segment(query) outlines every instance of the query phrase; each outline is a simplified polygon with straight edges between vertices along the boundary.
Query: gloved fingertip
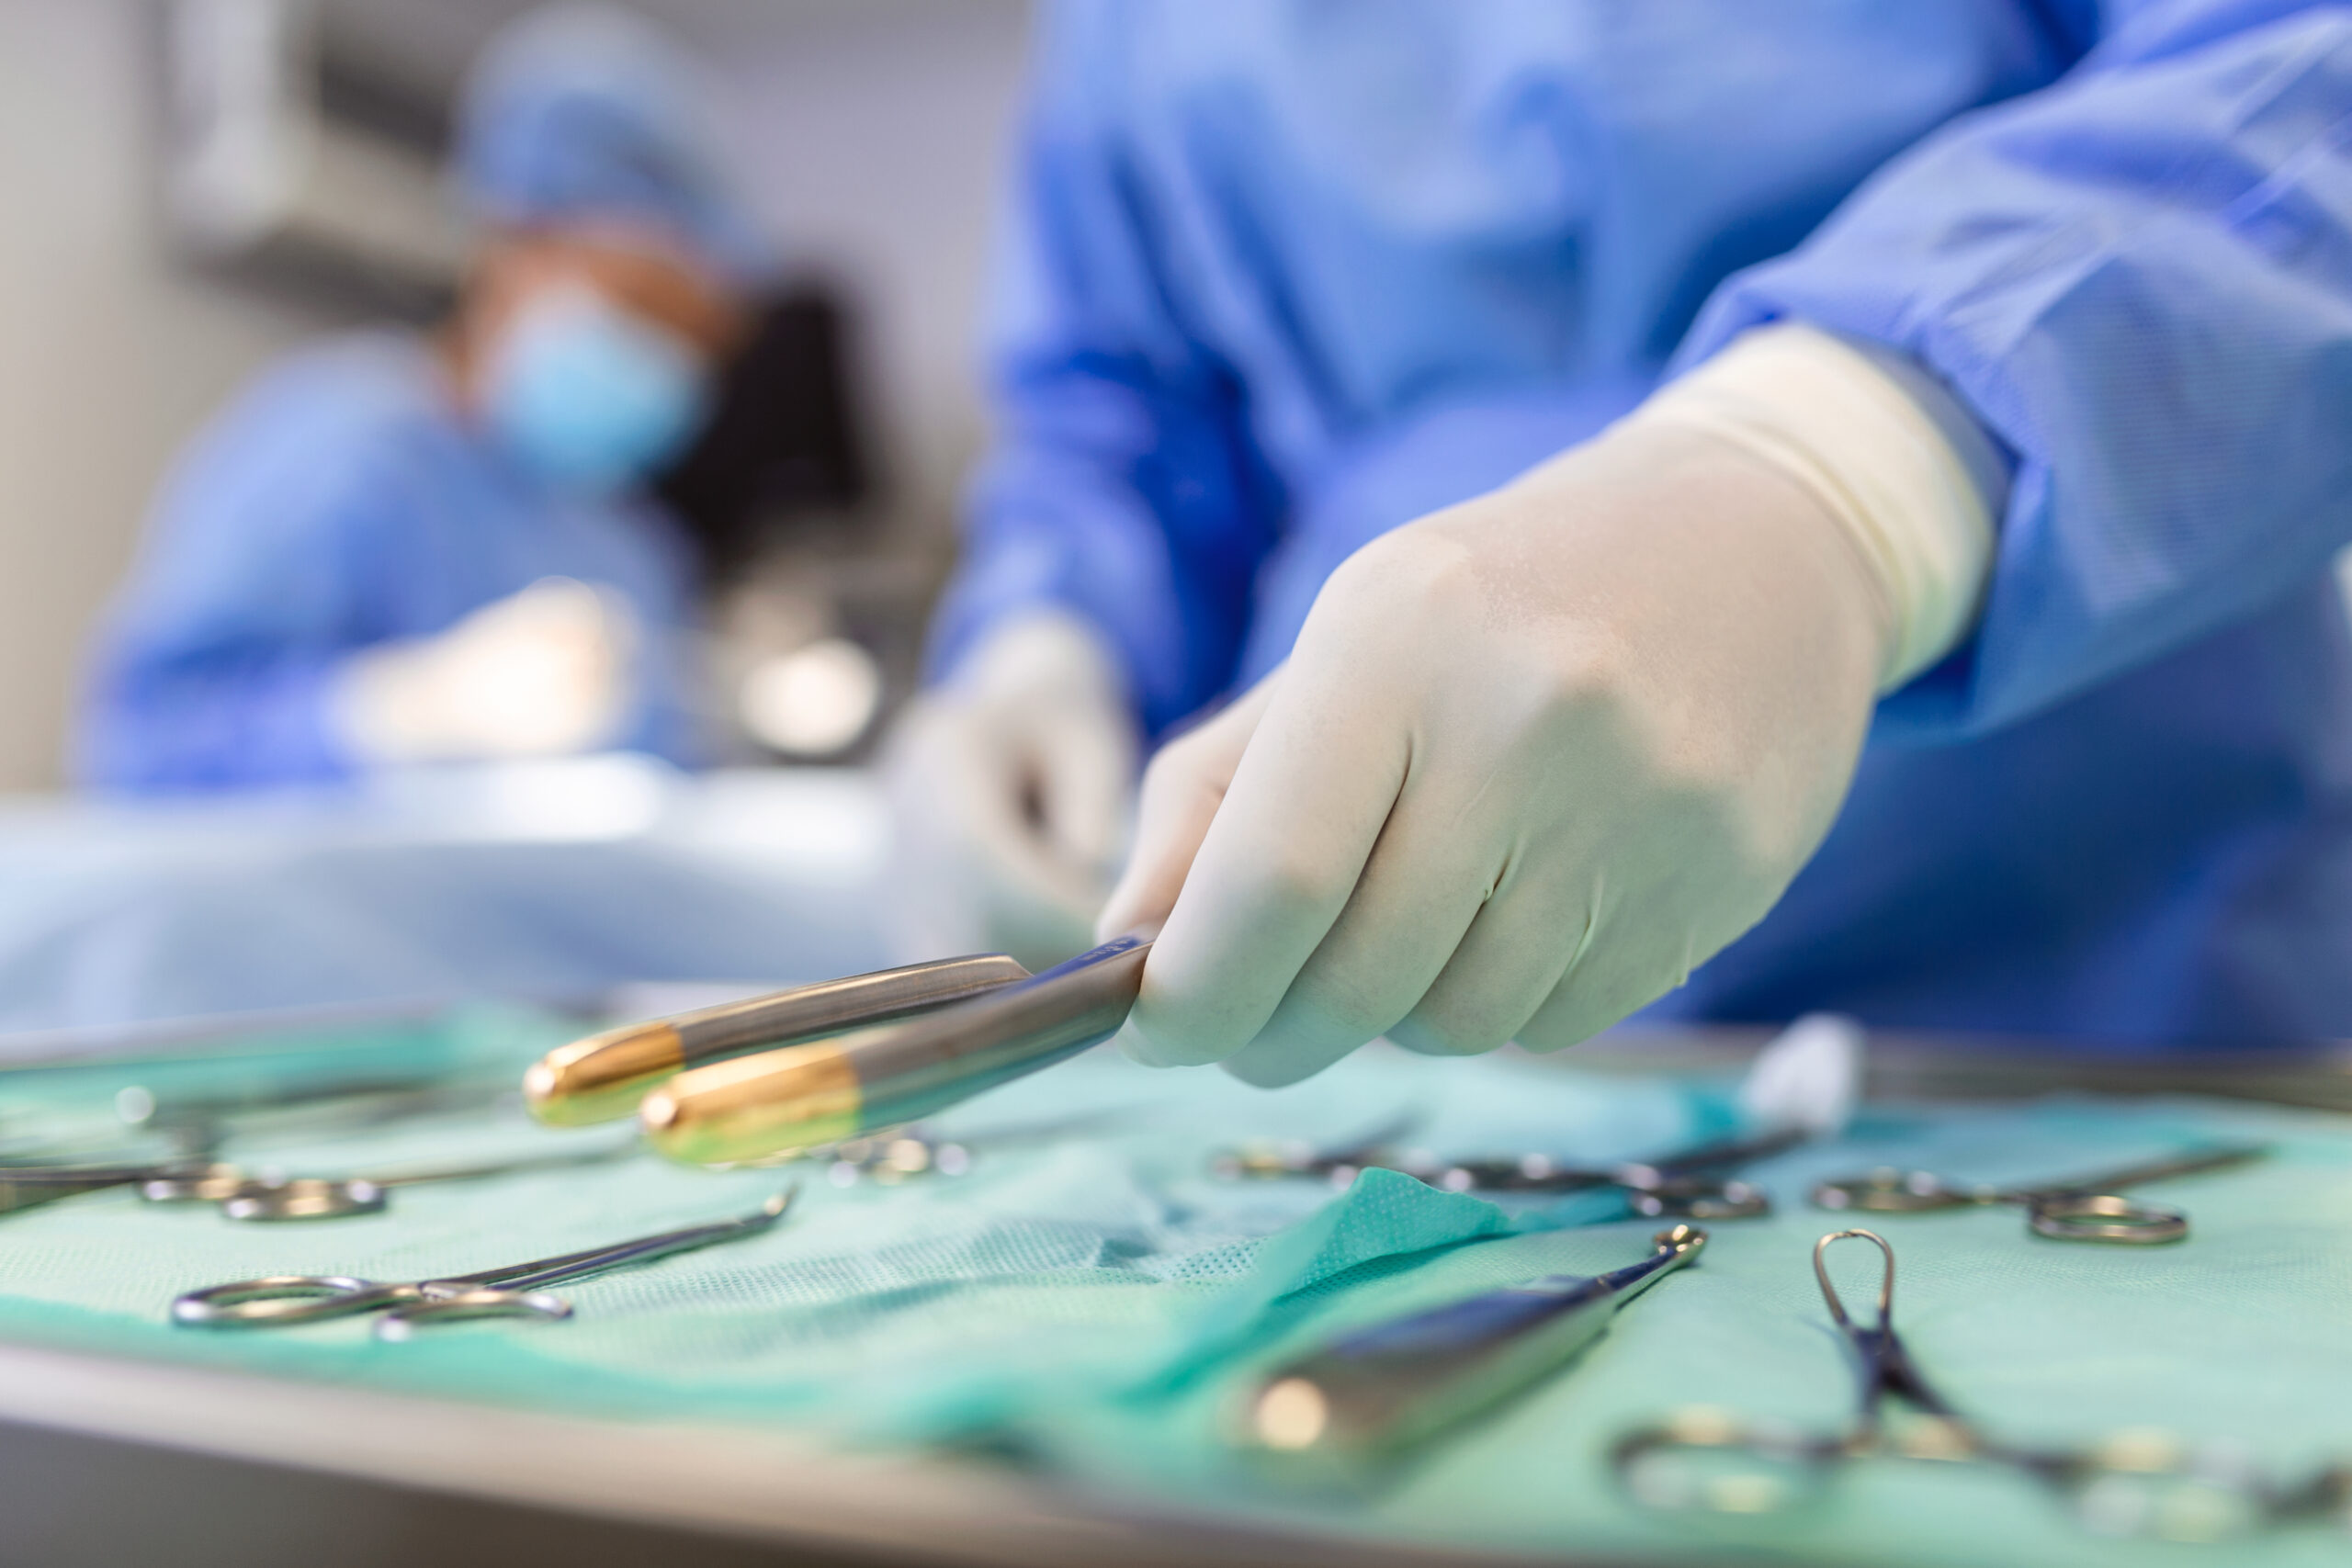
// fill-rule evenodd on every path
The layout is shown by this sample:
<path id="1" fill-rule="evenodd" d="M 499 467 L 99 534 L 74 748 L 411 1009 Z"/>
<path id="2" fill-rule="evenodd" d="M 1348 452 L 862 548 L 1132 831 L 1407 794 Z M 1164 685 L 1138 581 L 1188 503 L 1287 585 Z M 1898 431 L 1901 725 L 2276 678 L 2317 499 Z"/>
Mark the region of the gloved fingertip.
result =
<path id="1" fill-rule="evenodd" d="M 1122 897 L 1123 886 L 1114 889 L 1097 918 L 1094 931 L 1094 940 L 1099 945 L 1137 928 L 1130 912 L 1134 900 Z"/>
<path id="2" fill-rule="evenodd" d="M 1157 1069 L 1193 1065 L 1183 1061 L 1170 1058 L 1164 1055 L 1147 1034 L 1131 1021 L 1123 1025 L 1114 1038 L 1114 1045 L 1128 1059 L 1141 1066 Z"/>
<path id="3" fill-rule="evenodd" d="M 1216 1062 L 1229 1053 L 1188 1037 L 1181 1029 L 1170 1028 L 1164 1017 L 1149 1016 L 1161 1010 L 1141 1002 L 1122 1027 L 1116 1038 L 1124 1053 L 1143 1065 L 1154 1066 L 1198 1066 Z"/>
<path id="4" fill-rule="evenodd" d="M 1157 907 L 1145 896 L 1146 878 L 1133 866 L 1118 880 L 1104 901 L 1096 923 L 1096 939 L 1099 943 L 1131 931 L 1148 930 L 1155 934 L 1165 924 L 1169 910 Z"/>

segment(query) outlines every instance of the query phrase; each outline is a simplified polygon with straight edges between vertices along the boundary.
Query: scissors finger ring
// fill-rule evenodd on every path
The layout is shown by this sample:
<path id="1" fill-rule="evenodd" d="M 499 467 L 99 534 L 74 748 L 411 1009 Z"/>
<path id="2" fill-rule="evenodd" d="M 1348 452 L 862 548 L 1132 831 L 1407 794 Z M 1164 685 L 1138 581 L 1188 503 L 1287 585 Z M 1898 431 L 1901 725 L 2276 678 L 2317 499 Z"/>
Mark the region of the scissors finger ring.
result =
<path id="1" fill-rule="evenodd" d="M 2035 1234 L 2060 1240 L 2098 1241 L 2130 1245 L 2157 1245 L 2180 1241 L 2188 1235 L 2188 1218 L 2183 1211 L 2159 1205 L 2142 1204 L 2115 1194 L 2067 1194 L 2033 1199 L 2028 1205 L 2029 1225 Z"/>
<path id="2" fill-rule="evenodd" d="M 260 1277 L 186 1292 L 173 1302 L 170 1314 L 175 1324 L 185 1326 L 224 1327 L 269 1326 L 320 1320 L 371 1311 L 418 1299 L 423 1292 L 414 1284 L 389 1284 L 353 1277 L 293 1274 Z"/>
<path id="3" fill-rule="evenodd" d="M 428 1283 L 418 1300 L 393 1309 L 376 1324 L 375 1337 L 389 1341 L 403 1341 L 418 1327 L 431 1324 L 492 1318 L 527 1318 L 559 1322 L 573 1315 L 571 1303 L 548 1292 L 518 1292 L 492 1287 L 448 1288 Z"/>

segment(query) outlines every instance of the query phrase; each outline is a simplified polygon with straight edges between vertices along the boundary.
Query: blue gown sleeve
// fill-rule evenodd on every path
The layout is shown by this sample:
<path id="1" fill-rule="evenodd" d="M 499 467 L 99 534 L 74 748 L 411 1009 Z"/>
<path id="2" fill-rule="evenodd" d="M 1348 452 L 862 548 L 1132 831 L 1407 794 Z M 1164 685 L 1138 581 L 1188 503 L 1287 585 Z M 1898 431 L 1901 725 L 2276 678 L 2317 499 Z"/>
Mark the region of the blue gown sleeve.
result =
<path id="1" fill-rule="evenodd" d="M 327 721 L 333 672 L 353 649 L 377 638 L 356 586 L 372 576 L 385 522 L 375 514 L 398 482 L 320 408 L 304 406 L 304 385 L 292 377 L 245 400 L 199 441 L 164 486 L 138 561 L 100 636 L 76 739 L 76 772 L 85 784 L 128 793 L 154 794 L 326 781 L 345 775 L 352 766 Z"/>
<path id="2" fill-rule="evenodd" d="M 1273 482 L 1248 432 L 1241 381 L 1184 319 L 1172 215 L 1155 207 L 1119 119 L 1122 29 L 1102 7 L 1060 6 L 1041 26 L 1015 189 L 997 243 L 989 355 L 996 444 L 967 498 L 961 562 L 934 622 L 929 666 L 942 675 L 990 627 L 1024 608 L 1059 606 L 1089 621 L 1118 653 L 1143 725 L 1154 735 L 1221 693 L 1234 676 L 1257 569 L 1272 545 Z"/>
<path id="3" fill-rule="evenodd" d="M 1949 660 L 1882 705 L 1879 733 L 1934 739 L 2000 727 L 2252 615 L 2314 578 L 2352 536 L 2352 9 L 2267 0 L 2161 0 L 2131 7 L 2071 73 L 2043 91 L 1959 119 L 1880 171 L 1796 252 L 1732 278 L 1712 299 L 1679 356 L 1691 364 L 1755 323 L 1792 317 L 1904 351 L 1944 380 L 2014 460 L 1988 593 L 1976 631 Z"/>

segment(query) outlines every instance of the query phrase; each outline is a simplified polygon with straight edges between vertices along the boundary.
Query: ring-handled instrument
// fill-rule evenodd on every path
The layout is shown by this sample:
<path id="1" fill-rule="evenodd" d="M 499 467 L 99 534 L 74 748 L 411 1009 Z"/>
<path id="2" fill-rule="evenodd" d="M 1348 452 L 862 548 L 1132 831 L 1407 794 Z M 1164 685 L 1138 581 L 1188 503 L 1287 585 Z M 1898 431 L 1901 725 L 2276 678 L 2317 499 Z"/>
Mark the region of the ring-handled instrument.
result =
<path id="1" fill-rule="evenodd" d="M 1679 1224 L 1655 1235 L 1649 1258 L 1599 1276 L 1552 1275 L 1357 1329 L 1270 1373 L 1252 1387 L 1237 1422 L 1239 1444 L 1297 1475 L 1351 1480 L 1513 1395 L 1553 1371 L 1601 1333 L 1627 1302 L 1697 1256 L 1707 1239 L 1704 1230 Z"/>
<path id="2" fill-rule="evenodd" d="M 1713 1141 L 1653 1159 L 1589 1166 L 1560 1162 L 1542 1154 L 1455 1160 L 1392 1146 L 1400 1130 L 1393 1125 L 1341 1148 L 1322 1151 L 1283 1146 L 1245 1148 L 1216 1156 L 1211 1169 L 1228 1178 L 1257 1179 L 1318 1177 L 1344 1189 L 1363 1168 L 1393 1169 L 1445 1190 L 1549 1195 L 1616 1188 L 1623 1190 L 1634 1213 L 1641 1217 L 1718 1220 L 1758 1217 L 1770 1213 L 1770 1196 L 1758 1188 L 1726 1173 L 1743 1165 L 1770 1157 L 1810 1141 L 1810 1130 L 1791 1127 L 1750 1137 Z"/>
<path id="3" fill-rule="evenodd" d="M 336 1218 L 380 1213 L 388 1206 L 390 1190 L 403 1187 L 467 1181 L 584 1167 L 620 1159 L 637 1153 L 641 1145 L 633 1139 L 595 1149 L 545 1152 L 497 1161 L 454 1165 L 388 1168 L 365 1175 L 336 1178 L 246 1176 L 231 1168 L 209 1174 L 153 1177 L 140 1183 L 141 1197 L 149 1202 L 212 1201 L 230 1218 L 251 1223 Z"/>
<path id="4" fill-rule="evenodd" d="M 232 1164 L 188 1162 L 106 1166 L 0 1167 L 0 1213 L 88 1191 L 134 1185 L 144 1201 L 158 1203 L 214 1203 L 231 1219 L 253 1222 L 338 1218 L 383 1213 L 395 1188 L 578 1168 L 616 1159 L 637 1152 L 640 1145 L 634 1139 L 593 1150 L 566 1149 L 476 1164 L 389 1168 L 372 1173 L 334 1178 L 259 1174 Z"/>
<path id="5" fill-rule="evenodd" d="M 228 1282 L 185 1293 L 172 1303 L 171 1320 L 179 1326 L 219 1329 L 289 1326 L 379 1311 L 389 1314 L 376 1325 L 379 1337 L 401 1339 L 420 1324 L 489 1317 L 559 1320 L 571 1316 L 571 1305 L 542 1288 L 761 1234 L 783 1217 L 797 1192 L 797 1187 L 775 1194 L 758 1209 L 739 1218 L 669 1231 L 594 1248 L 464 1274 L 391 1283 L 348 1276 L 287 1274 Z"/>
<path id="6" fill-rule="evenodd" d="M 1852 1461 L 1875 1458 L 1999 1466 L 2025 1474 L 2065 1498 L 2080 1522 L 2101 1534 L 2191 1540 L 2217 1540 L 2312 1516 L 2332 1516 L 2342 1529 L 2352 1527 L 2352 1468 L 2337 1465 L 2299 1484 L 2279 1486 L 2249 1471 L 2236 1451 L 2200 1451 L 2163 1431 L 2125 1430 L 2078 1448 L 2026 1447 L 2000 1440 L 1963 1416 L 1927 1380 L 1891 1321 L 1896 1261 L 1891 1244 L 1872 1231 L 1850 1228 L 1824 1235 L 1814 1245 L 1813 1269 L 1821 1294 L 1858 1380 L 1854 1421 L 1841 1433 L 1808 1433 L 1779 1423 L 1751 1422 L 1711 1406 L 1688 1409 L 1614 1442 L 1611 1461 L 1618 1482 L 1635 1501 L 1657 1509 L 1751 1515 L 1785 1511 L 1817 1497 L 1835 1471 Z M 1828 1273 L 1828 1250 L 1848 1239 L 1875 1246 L 1883 1261 L 1874 1325 L 1850 1315 Z"/>
<path id="7" fill-rule="evenodd" d="M 2269 1151 L 2261 1145 L 2222 1145 L 2191 1148 L 2177 1155 L 2070 1180 L 2019 1186 L 1960 1183 L 1928 1172 L 1883 1168 L 1862 1176 L 1821 1181 L 1811 1190 L 1812 1202 L 1823 1209 L 1885 1213 L 1932 1212 L 1996 1204 L 2022 1205 L 2032 1233 L 2052 1239 L 2152 1246 L 2180 1241 L 2189 1234 L 2187 1213 L 2168 1206 L 2141 1203 L 2119 1195 L 2121 1190 L 2148 1182 L 2234 1168 L 2265 1156 Z"/>
<path id="8" fill-rule="evenodd" d="M 1125 1020 L 1139 990 L 1150 939 L 1128 934 L 1042 973 L 900 1021 L 702 1066 L 682 1073 L 647 1094 L 639 1114 L 646 1137 L 660 1153 L 684 1163 L 706 1165 L 751 1161 L 843 1140 L 931 1115 L 991 1088 L 1046 1067 L 1110 1038 Z"/>

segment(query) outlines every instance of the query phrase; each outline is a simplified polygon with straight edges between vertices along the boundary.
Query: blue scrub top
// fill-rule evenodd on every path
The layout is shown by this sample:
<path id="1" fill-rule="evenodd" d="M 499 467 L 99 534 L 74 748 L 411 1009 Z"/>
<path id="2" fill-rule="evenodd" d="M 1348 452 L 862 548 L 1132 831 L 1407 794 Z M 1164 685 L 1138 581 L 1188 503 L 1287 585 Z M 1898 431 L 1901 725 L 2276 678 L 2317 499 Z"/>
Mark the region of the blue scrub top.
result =
<path id="1" fill-rule="evenodd" d="M 934 629 L 937 670 L 1007 614 L 1054 604 L 1090 618 L 1123 655 L 1144 724 L 1156 734 L 1280 662 L 1325 575 L 1361 543 L 1592 434 L 1668 375 L 1762 321 L 1795 317 L 1905 353 L 1949 385 L 2011 464 L 1990 592 L 1975 633 L 1942 665 L 1885 700 L 1841 821 L 1777 909 L 1657 1008 L 1664 1014 L 1759 1021 L 1833 1006 L 1884 1025 L 2064 1033 L 2142 1043 L 2352 1036 L 2352 652 L 2328 560 L 2352 538 L 2352 12 L 2274 0 L 1077 0 L 1045 20 L 996 285 L 992 362 L 1000 437 L 968 504 L 966 558 Z"/>
<path id="2" fill-rule="evenodd" d="M 565 576 L 620 592 L 640 620 L 636 705 L 623 744 L 685 763 L 698 753 L 685 693 L 692 557 L 672 521 L 645 502 L 565 495 L 528 474 L 459 414 L 444 375 L 422 342 L 383 332 L 331 339 L 280 364 L 246 391 L 185 457 L 164 489 L 137 565 L 102 634 L 77 740 L 77 773 L 89 783 L 128 792 L 156 793 L 336 780 L 356 765 L 328 722 L 328 695 L 335 671 L 353 652 L 392 639 L 428 636 L 546 576 Z"/>

